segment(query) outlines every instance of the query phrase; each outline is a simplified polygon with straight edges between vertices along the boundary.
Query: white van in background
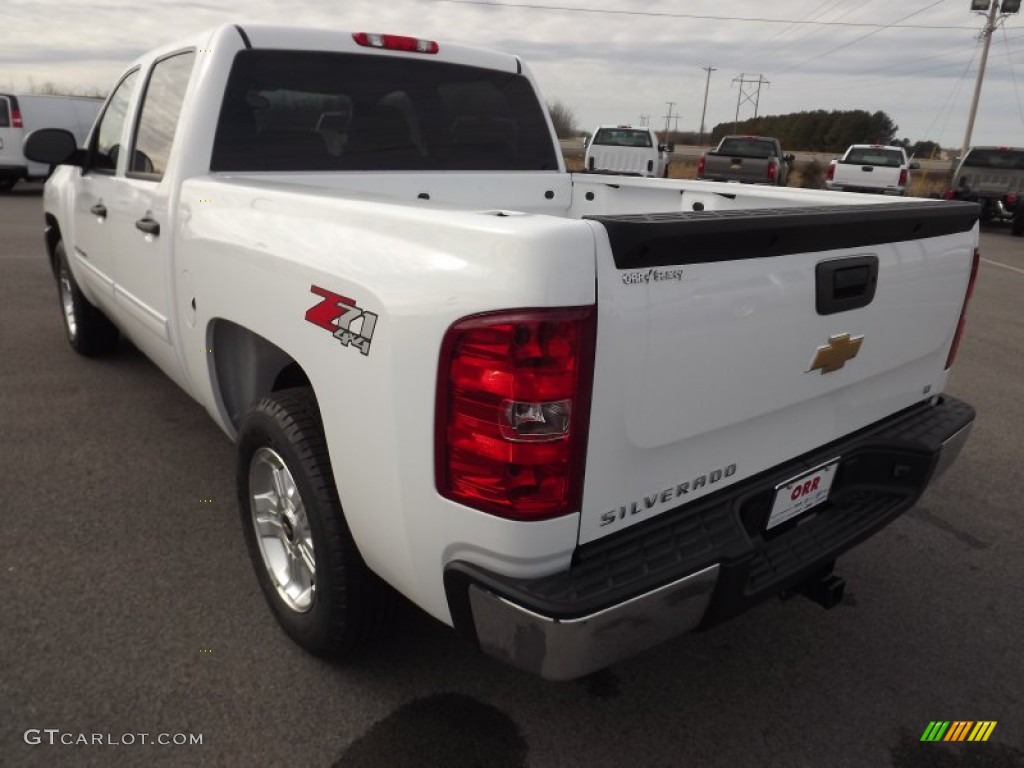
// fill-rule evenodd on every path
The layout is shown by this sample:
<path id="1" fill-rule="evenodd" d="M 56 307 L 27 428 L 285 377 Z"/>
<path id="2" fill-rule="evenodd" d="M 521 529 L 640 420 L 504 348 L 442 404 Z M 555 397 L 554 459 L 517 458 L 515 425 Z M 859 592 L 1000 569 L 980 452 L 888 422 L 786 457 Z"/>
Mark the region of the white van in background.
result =
<path id="1" fill-rule="evenodd" d="M 585 159 L 585 170 L 589 172 L 644 176 L 668 177 L 669 155 L 674 149 L 673 144 L 661 145 L 654 130 L 649 127 L 634 127 L 627 125 L 600 126 L 588 142 Z"/>
<path id="2" fill-rule="evenodd" d="M 45 179 L 50 171 L 49 167 L 26 159 L 22 152 L 23 139 L 32 131 L 43 128 L 60 128 L 70 131 L 82 146 L 104 101 L 99 98 L 26 94 L 0 94 L 0 192 L 8 191 L 20 180 Z"/>

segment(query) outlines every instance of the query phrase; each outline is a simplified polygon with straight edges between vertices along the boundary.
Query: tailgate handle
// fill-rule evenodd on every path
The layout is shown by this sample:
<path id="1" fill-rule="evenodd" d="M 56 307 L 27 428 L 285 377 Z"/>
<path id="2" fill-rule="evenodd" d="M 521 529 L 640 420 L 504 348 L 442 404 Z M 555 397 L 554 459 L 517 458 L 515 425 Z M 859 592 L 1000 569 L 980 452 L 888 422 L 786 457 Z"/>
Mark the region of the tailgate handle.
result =
<path id="1" fill-rule="evenodd" d="M 862 166 L 861 170 L 864 172 L 873 172 L 874 169 L 873 166 Z"/>
<path id="2" fill-rule="evenodd" d="M 107 214 L 107 208 L 101 203 L 97 203 L 90 208 L 90 212 L 94 215 L 101 218 L 106 218 Z"/>
<path id="3" fill-rule="evenodd" d="M 878 276 L 878 259 L 874 254 L 819 262 L 816 266 L 816 308 L 819 315 L 827 315 L 861 308 L 870 304 L 873 300 L 877 286 Z"/>

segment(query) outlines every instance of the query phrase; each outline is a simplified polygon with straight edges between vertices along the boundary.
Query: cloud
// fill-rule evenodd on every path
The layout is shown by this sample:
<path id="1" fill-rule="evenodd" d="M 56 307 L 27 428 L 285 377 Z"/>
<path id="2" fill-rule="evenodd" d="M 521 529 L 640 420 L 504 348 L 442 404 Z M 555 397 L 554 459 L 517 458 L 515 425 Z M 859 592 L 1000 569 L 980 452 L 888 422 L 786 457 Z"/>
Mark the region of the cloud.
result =
<path id="1" fill-rule="evenodd" d="M 627 11 L 634 15 L 471 5 L 434 0 L 352 0 L 336 5 L 314 0 L 293 0 L 288 4 L 267 0 L 190 1 L 147 5 L 143 14 L 137 0 L 6 0 L 0 39 L 0 87 L 50 81 L 104 90 L 137 53 L 222 23 L 242 21 L 410 34 L 518 53 L 529 63 L 545 95 L 573 106 L 581 123 L 589 127 L 600 122 L 638 122 L 641 115 L 664 116 L 668 101 L 676 102 L 680 128 L 695 129 L 699 123 L 707 66 L 713 66 L 707 123 L 732 120 L 739 90 L 733 81 L 742 73 L 763 74 L 770 83 L 761 90 L 760 113 L 771 114 L 822 108 L 884 110 L 901 126 L 901 136 L 960 144 L 978 62 L 976 35 L 983 20 L 967 10 L 966 3 L 920 0 L 896 5 L 865 0 L 859 4 L 823 4 L 818 0 L 795 0 L 770 6 L 756 0 L 736 0 L 726 7 L 714 0 L 689 0 L 684 4 L 661 0 L 524 0 L 532 4 Z M 975 133 L 977 143 L 1011 143 L 1024 132 L 1024 24 L 1019 16 L 1009 16 L 994 38 Z M 667 13 L 774 19 L 778 22 L 680 18 L 636 14 Z M 905 23 L 945 29 L 849 27 L 842 23 L 886 25 L 920 10 Z M 831 27 L 805 22 L 833 22 Z"/>

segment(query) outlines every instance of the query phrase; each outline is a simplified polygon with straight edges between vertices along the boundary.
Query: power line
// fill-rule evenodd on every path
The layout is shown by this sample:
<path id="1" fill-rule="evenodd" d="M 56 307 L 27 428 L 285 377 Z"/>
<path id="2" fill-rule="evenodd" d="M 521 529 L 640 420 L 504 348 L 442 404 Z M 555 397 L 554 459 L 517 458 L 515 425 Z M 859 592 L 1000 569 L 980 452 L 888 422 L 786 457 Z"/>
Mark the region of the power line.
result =
<path id="1" fill-rule="evenodd" d="M 894 28 L 900 25 L 903 21 L 926 11 L 942 3 L 944 0 L 936 0 L 930 4 L 901 18 L 896 21 L 873 30 L 848 42 L 835 47 L 823 53 L 814 56 L 787 67 L 775 74 L 781 74 L 815 61 L 819 60 L 864 40 L 886 29 Z M 912 25 L 904 25 L 905 29 Z"/>
<path id="2" fill-rule="evenodd" d="M 972 57 L 967 63 L 944 102 L 928 127 L 925 136 L 930 135 L 935 124 L 945 111 L 946 115 L 938 135 L 939 141 L 941 144 L 950 115 L 952 112 L 952 106 L 977 56 L 981 43 L 980 41 L 976 41 L 975 47 L 972 53 Z"/>
<path id="3" fill-rule="evenodd" d="M 568 12 L 578 13 L 660 18 L 674 18 L 704 20 L 780 24 L 806 24 L 830 27 L 843 27 L 883 29 L 896 28 L 934 30 L 965 30 L 973 27 L 958 25 L 904 25 L 899 22 L 920 12 L 915 12 L 894 23 L 885 25 L 862 22 L 821 21 L 780 19 L 757 17 L 723 16 L 719 15 L 645 11 L 633 11 L 599 8 L 587 8 L 504 1 L 500 0 L 431 0 L 435 2 L 492 7 Z M 944 0 L 937 0 L 934 6 Z"/>

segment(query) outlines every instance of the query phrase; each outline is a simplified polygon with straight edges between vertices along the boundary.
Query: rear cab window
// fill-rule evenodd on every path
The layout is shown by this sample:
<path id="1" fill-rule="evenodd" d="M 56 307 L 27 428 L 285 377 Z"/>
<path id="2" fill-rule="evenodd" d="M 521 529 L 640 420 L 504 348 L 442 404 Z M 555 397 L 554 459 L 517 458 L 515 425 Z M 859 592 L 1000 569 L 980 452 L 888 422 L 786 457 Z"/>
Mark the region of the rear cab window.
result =
<path id="1" fill-rule="evenodd" d="M 621 128 L 610 129 L 606 128 L 598 131 L 593 141 L 593 145 L 624 147 L 642 147 L 649 148 L 653 146 L 650 132 L 645 130 Z"/>
<path id="2" fill-rule="evenodd" d="M 399 57 L 325 52 L 245 50 L 235 56 L 220 113 L 211 160 L 211 171 L 430 171 L 453 170 L 526 171 L 557 170 L 559 166 L 545 114 L 528 79 L 521 75 L 451 63 Z"/>
<path id="3" fill-rule="evenodd" d="M 725 154 L 753 158 L 768 158 L 775 154 L 774 142 L 762 140 L 741 138 L 724 140 L 718 151 L 721 154 Z"/>
<path id="4" fill-rule="evenodd" d="M 904 164 L 904 158 L 902 153 L 896 150 L 888 150 L 877 148 L 861 148 L 851 150 L 844 162 L 852 164 L 881 166 L 886 167 L 899 167 Z"/>
<path id="5" fill-rule="evenodd" d="M 6 128 L 10 127 L 10 112 L 9 101 L 6 96 L 0 96 L 0 128 Z"/>
<path id="6" fill-rule="evenodd" d="M 972 149 L 966 156 L 963 163 L 965 167 L 983 168 L 1007 170 L 1024 170 L 1024 149 L 992 148 L 990 149 Z"/>

